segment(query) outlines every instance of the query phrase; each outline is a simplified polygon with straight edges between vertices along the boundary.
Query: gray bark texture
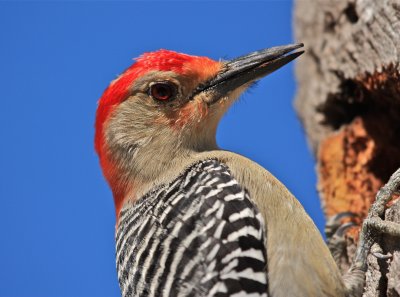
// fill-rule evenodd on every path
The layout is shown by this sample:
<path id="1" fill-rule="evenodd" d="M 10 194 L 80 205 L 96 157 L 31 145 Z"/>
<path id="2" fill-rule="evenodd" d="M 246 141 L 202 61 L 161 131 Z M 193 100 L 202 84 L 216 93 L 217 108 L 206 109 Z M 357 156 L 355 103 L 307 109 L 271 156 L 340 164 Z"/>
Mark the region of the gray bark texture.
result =
<path id="1" fill-rule="evenodd" d="M 378 190 L 400 165 L 400 0 L 297 0 L 295 6 L 295 32 L 297 41 L 305 44 L 305 54 L 298 59 L 296 66 L 298 85 L 295 107 L 304 126 L 310 146 L 317 160 L 318 186 L 322 204 L 327 218 L 339 213 L 349 211 L 357 214 L 359 219 L 354 221 L 358 226 L 352 229 L 346 237 L 346 252 L 340 266 L 343 271 L 348 268 L 355 250 L 360 225 L 367 212 Z M 400 296 L 400 239 L 383 235 L 372 248 L 392 257 L 382 260 L 370 255 L 364 296 Z M 386 212 L 385 219 L 400 223 L 400 199 L 394 197 Z"/>

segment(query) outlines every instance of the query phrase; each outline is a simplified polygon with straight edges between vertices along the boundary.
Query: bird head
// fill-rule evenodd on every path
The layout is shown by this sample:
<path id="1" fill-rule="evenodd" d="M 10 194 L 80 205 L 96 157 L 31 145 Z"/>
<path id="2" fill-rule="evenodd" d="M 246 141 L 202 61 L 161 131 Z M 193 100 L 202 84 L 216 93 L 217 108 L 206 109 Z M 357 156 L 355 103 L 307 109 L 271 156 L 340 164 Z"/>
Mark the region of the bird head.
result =
<path id="1" fill-rule="evenodd" d="M 123 197 L 136 185 L 156 178 L 161 172 L 165 172 L 173 164 L 190 157 L 193 153 L 216 149 L 216 132 L 219 121 L 228 108 L 242 92 L 257 80 L 279 68 L 299 56 L 302 51 L 292 52 L 304 45 L 298 44 L 294 45 L 282 46 L 259 51 L 228 61 L 215 61 L 206 57 L 193 56 L 166 50 L 161 50 L 144 54 L 107 87 L 98 103 L 96 118 L 95 148 L 99 156 L 103 172 L 112 189 L 117 211 L 121 206 Z"/>

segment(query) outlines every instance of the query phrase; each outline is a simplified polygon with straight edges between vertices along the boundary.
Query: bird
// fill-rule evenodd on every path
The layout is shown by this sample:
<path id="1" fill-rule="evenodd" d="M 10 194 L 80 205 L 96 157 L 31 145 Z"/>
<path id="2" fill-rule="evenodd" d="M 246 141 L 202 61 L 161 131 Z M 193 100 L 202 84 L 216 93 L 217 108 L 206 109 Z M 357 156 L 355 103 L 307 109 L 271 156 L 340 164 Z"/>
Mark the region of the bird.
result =
<path id="1" fill-rule="evenodd" d="M 216 131 L 221 118 L 242 93 L 259 80 L 297 58 L 304 52 L 302 44 L 291 44 L 261 50 L 230 60 L 214 60 L 207 57 L 189 55 L 165 49 L 144 53 L 106 88 L 98 103 L 95 125 L 95 146 L 103 173 L 113 193 L 116 215 L 116 267 L 122 296 L 269 296 L 276 297 L 299 296 L 360 296 L 364 283 L 366 252 L 370 245 L 363 244 L 358 252 L 359 260 L 350 270 L 347 276 L 342 276 L 321 234 L 300 203 L 280 181 L 264 168 L 242 155 L 219 148 L 216 141 Z"/>

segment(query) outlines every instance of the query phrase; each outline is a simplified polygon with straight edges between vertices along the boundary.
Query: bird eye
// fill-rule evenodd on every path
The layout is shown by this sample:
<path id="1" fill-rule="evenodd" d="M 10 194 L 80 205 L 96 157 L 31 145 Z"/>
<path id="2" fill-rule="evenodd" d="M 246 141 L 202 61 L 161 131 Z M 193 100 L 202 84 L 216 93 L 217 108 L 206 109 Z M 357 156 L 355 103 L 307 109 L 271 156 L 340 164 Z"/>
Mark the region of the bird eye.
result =
<path id="1" fill-rule="evenodd" d="M 176 86 L 169 82 L 156 82 L 150 86 L 149 93 L 150 96 L 159 101 L 167 101 L 172 99 L 176 94 Z"/>

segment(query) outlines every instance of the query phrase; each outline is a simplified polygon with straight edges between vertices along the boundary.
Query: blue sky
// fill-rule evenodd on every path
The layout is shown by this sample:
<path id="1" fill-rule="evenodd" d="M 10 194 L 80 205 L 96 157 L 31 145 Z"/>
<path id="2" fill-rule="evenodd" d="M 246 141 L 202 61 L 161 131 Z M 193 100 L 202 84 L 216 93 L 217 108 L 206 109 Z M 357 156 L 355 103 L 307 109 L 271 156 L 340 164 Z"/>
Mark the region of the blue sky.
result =
<path id="1" fill-rule="evenodd" d="M 0 235 L 0 297 L 39 297 L 119 296 L 114 257 L 114 209 L 111 193 L 102 176 L 93 147 L 93 127 L 96 103 L 106 86 L 142 52 L 165 48 L 192 54 L 208 56 L 215 59 L 230 58 L 261 48 L 292 43 L 292 2 L 283 0 L 258 2 L 199 2 L 105 2 L 95 1 L 73 2 L 0 2 L 0 78 L 1 84 L 0 133 L 1 137 L 0 156 Z M 263 80 L 237 103 L 224 118 L 218 130 L 218 143 L 223 148 L 240 153 L 256 161 L 276 175 L 299 199 L 321 230 L 323 221 L 315 186 L 314 161 L 308 149 L 303 131 L 293 108 L 295 83 L 292 63 Z"/>

